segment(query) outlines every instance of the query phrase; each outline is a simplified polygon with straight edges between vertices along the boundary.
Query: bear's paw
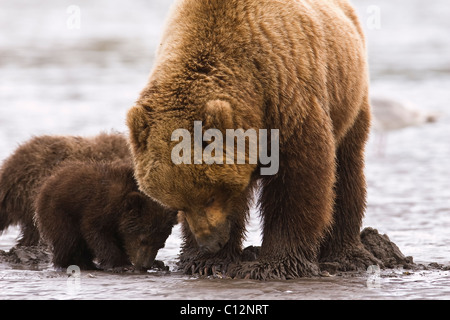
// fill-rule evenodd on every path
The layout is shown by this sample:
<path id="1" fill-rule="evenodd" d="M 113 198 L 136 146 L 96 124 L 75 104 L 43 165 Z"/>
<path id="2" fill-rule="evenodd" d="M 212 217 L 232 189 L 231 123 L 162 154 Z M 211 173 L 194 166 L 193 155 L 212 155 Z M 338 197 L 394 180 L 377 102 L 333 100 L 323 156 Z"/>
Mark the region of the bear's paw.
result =
<path id="1" fill-rule="evenodd" d="M 319 270 L 316 264 L 309 262 L 300 262 L 295 259 L 286 259 L 281 261 L 267 262 L 262 261 L 252 262 L 244 262 L 229 270 L 228 275 L 233 278 L 238 279 L 271 280 L 287 280 L 305 277 L 319 276 Z"/>

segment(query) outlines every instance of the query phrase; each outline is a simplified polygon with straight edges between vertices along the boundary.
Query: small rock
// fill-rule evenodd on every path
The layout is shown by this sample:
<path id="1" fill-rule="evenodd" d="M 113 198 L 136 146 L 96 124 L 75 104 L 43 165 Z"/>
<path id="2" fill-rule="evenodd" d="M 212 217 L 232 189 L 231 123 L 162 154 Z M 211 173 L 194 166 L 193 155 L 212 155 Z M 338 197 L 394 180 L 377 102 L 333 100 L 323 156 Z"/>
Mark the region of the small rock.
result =
<path id="1" fill-rule="evenodd" d="M 437 262 L 431 262 L 433 263 L 429 263 L 428 266 L 429 267 L 435 269 L 443 269 L 443 265 L 441 264 L 435 263 Z"/>

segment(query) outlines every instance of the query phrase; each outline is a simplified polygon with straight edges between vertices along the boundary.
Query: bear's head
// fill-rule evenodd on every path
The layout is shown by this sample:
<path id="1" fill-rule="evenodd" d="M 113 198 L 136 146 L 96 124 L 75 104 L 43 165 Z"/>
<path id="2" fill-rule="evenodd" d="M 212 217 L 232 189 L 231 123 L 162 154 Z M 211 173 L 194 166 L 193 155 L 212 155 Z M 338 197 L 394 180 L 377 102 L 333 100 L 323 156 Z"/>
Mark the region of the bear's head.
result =
<path id="1" fill-rule="evenodd" d="M 140 192 L 129 192 L 126 198 L 126 211 L 122 214 L 119 226 L 119 231 L 122 237 L 127 255 L 134 266 L 138 269 L 149 269 L 153 264 L 159 249 L 163 248 L 167 239 L 170 235 L 173 227 L 177 222 L 177 212 L 173 210 L 169 210 L 162 207 L 157 203 Z"/>
<path id="2" fill-rule="evenodd" d="M 205 102 L 203 106 L 189 106 L 181 108 L 162 108 L 159 103 L 146 99 L 130 110 L 127 119 L 130 135 L 131 148 L 135 164 L 135 176 L 142 191 L 166 207 L 182 211 L 185 219 L 200 248 L 208 252 L 218 252 L 229 240 L 231 227 L 238 215 L 242 215 L 242 207 L 237 208 L 237 204 L 241 204 L 250 183 L 252 175 L 257 167 L 256 163 L 250 164 L 248 160 L 250 147 L 243 152 L 238 150 L 237 144 L 227 149 L 226 139 L 227 129 L 241 128 L 245 130 L 250 129 L 242 124 L 245 117 L 233 111 L 230 103 L 222 100 L 210 100 Z M 227 161 L 227 154 L 234 154 L 234 162 Z M 240 155 L 245 158 L 244 164 L 236 162 Z M 175 135 L 180 131 L 188 135 Z M 216 148 L 212 151 L 211 146 L 214 142 Z M 222 141 L 217 138 L 222 134 Z M 179 148 L 182 143 L 185 148 Z"/>

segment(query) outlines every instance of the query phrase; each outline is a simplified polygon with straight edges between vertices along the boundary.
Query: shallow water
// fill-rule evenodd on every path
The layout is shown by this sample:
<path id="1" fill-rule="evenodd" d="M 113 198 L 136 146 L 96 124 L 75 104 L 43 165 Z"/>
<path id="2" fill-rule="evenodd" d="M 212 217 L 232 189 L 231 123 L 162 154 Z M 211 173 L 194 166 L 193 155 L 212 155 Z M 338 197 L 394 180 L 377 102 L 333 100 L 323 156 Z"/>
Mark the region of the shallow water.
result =
<path id="1" fill-rule="evenodd" d="M 67 27 L 69 1 L 49 0 L 37 6 L 27 0 L 2 0 L 0 14 L 0 139 L 0 159 L 6 158 L 19 144 L 34 135 L 49 134 L 70 134 L 91 135 L 103 130 L 126 130 L 124 120 L 126 112 L 132 105 L 146 82 L 169 1 L 133 1 L 132 5 L 124 6 L 122 2 L 108 0 L 96 1 L 94 5 L 86 0 L 77 1 L 81 13 L 80 30 Z M 398 245 L 404 254 L 413 256 L 416 262 L 427 264 L 431 262 L 450 265 L 450 142 L 450 39 L 447 35 L 450 31 L 450 8 L 445 0 L 380 1 L 354 0 L 366 29 L 369 46 L 373 95 L 411 101 L 419 110 L 439 113 L 439 122 L 383 134 L 385 143 L 380 145 L 381 134 L 374 134 L 368 146 L 366 171 L 369 187 L 368 207 L 364 225 L 373 227 L 386 234 Z M 25 270 L 12 265 L 0 264 L 0 299 L 450 299 L 450 271 L 424 271 L 386 270 L 373 280 L 369 274 L 347 275 L 326 278 L 263 282 L 239 280 L 202 279 L 171 273 L 125 274 L 121 275 L 98 272 L 82 272 L 79 280 L 68 279 L 64 272 L 57 272 L 49 265 L 37 270 Z M 180 246 L 179 228 L 177 226 L 158 257 L 174 270 Z M 253 212 L 245 245 L 258 245 L 260 241 L 258 214 Z M 13 246 L 19 230 L 12 228 L 0 237 L 0 249 L 7 250 Z M 380 28 L 372 23 L 373 5 L 381 10 Z"/>

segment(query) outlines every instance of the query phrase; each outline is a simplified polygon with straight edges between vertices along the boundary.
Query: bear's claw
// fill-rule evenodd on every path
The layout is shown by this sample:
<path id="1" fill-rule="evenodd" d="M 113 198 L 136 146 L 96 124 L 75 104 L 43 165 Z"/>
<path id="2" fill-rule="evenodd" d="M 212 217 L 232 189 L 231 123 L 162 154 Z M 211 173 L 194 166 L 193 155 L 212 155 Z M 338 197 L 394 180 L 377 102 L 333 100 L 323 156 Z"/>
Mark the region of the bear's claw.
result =
<path id="1" fill-rule="evenodd" d="M 283 280 L 296 279 L 302 277 L 317 276 L 319 275 L 318 268 L 315 264 L 309 263 L 302 264 L 295 262 L 283 261 L 285 262 L 245 262 L 238 265 L 229 272 L 228 275 L 236 279 L 272 280 Z"/>
<path id="2" fill-rule="evenodd" d="M 211 276 L 223 279 L 224 278 L 228 278 L 227 274 L 228 264 L 216 261 L 210 261 L 202 261 L 192 262 L 182 268 L 185 274 L 192 275 L 197 275 L 203 277 L 207 277 Z"/>

